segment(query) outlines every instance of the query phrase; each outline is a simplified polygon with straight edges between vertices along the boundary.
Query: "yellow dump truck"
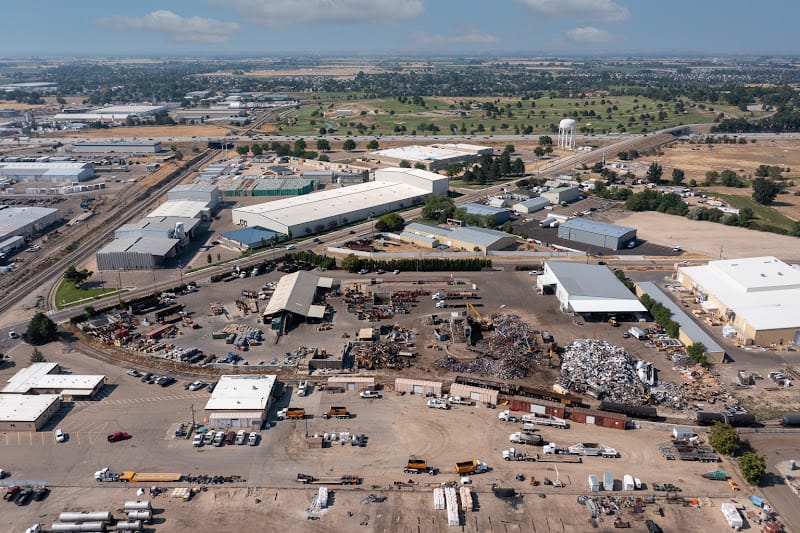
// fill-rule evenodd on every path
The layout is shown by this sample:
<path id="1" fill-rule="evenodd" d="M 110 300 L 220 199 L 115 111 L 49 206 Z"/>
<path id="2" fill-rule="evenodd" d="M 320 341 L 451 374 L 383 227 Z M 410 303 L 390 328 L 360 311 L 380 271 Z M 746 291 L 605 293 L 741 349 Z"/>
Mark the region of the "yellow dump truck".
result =
<path id="1" fill-rule="evenodd" d="M 178 473 L 149 473 L 129 471 L 123 471 L 119 477 L 119 481 L 126 482 L 175 482 L 180 481 L 183 475 Z"/>
<path id="2" fill-rule="evenodd" d="M 430 475 L 435 475 L 438 473 L 438 469 L 429 466 L 426 460 L 418 458 L 412 456 L 408 460 L 407 464 L 404 468 L 404 473 L 415 474 L 423 473 L 427 473 Z"/>
<path id="3" fill-rule="evenodd" d="M 455 467 L 456 473 L 462 475 L 483 473 L 488 471 L 488 466 L 483 462 L 475 459 L 467 461 L 461 462 L 456 462 Z"/>

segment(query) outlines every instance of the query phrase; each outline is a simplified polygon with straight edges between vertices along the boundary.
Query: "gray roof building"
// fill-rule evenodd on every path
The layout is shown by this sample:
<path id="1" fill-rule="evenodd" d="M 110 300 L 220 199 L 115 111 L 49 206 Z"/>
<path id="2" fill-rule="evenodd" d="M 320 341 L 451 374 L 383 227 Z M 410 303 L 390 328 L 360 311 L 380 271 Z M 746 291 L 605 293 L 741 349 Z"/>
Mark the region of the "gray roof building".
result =
<path id="1" fill-rule="evenodd" d="M 165 258 L 173 256 L 180 241 L 178 239 L 166 238 L 129 236 L 117 239 L 108 244 L 96 253 L 97 267 L 101 270 L 149 270 L 162 265 Z"/>
<path id="2" fill-rule="evenodd" d="M 318 288 L 332 288 L 333 278 L 321 277 L 301 270 L 281 277 L 273 294 L 268 303 L 263 315 L 268 316 L 276 315 L 284 312 L 288 312 L 309 318 L 323 318 L 325 310 L 325 305 L 315 305 L 314 302 Z"/>
<path id="3" fill-rule="evenodd" d="M 485 252 L 491 250 L 500 250 L 508 247 L 516 242 L 516 236 L 504 232 L 471 226 L 448 228 L 415 222 L 406 226 L 404 233 L 408 233 L 435 238 L 440 244 L 453 247 L 460 247 L 471 251 L 476 247 Z"/>
<path id="4" fill-rule="evenodd" d="M 28 236 L 38 232 L 53 224 L 60 219 L 60 214 L 59 209 L 38 207 L 11 207 L 4 205 L 0 205 L 0 241 L 4 241 L 9 238 L 15 236 Z"/>
<path id="5" fill-rule="evenodd" d="M 558 237 L 563 239 L 617 250 L 624 247 L 630 241 L 636 239 L 636 229 L 580 218 L 572 218 L 560 224 L 558 228 Z"/>
<path id="6" fill-rule="evenodd" d="M 627 289 L 607 267 L 600 265 L 591 265 L 580 263 L 547 261 L 544 265 L 544 273 L 537 277 L 537 289 L 541 294 L 553 290 L 560 302 L 563 311 L 573 313 L 627 313 L 646 312 L 646 309 L 631 291 Z"/>
<path id="7" fill-rule="evenodd" d="M 551 203 L 548 199 L 541 197 L 536 197 L 516 203 L 513 207 L 513 211 L 523 214 L 528 214 L 536 212 L 543 209 Z"/>

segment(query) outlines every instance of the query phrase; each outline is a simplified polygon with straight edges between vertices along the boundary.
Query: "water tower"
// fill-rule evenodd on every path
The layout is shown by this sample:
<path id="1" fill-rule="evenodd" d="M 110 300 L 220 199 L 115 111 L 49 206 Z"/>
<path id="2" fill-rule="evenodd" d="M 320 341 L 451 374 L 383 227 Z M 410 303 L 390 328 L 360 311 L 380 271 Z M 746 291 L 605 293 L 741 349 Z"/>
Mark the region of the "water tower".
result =
<path id="1" fill-rule="evenodd" d="M 557 144 L 558 148 L 569 150 L 575 150 L 575 138 L 576 120 L 565 118 L 560 121 Z"/>

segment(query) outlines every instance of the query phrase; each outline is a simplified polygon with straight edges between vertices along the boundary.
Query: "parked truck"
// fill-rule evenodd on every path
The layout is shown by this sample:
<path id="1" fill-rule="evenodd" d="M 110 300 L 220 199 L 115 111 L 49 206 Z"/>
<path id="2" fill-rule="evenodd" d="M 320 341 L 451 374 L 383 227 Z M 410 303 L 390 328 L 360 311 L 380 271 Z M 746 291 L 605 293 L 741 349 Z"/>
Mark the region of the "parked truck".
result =
<path id="1" fill-rule="evenodd" d="M 336 418 L 339 419 L 347 419 L 351 418 L 351 414 L 348 411 L 346 407 L 342 406 L 331 406 L 328 411 L 327 411 L 322 415 L 324 419 Z"/>
<path id="2" fill-rule="evenodd" d="M 479 460 L 474 459 L 468 461 L 460 462 L 456 462 L 455 467 L 456 473 L 461 475 L 476 474 L 483 473 L 488 471 L 488 466 L 483 462 Z"/>
<path id="3" fill-rule="evenodd" d="M 643 330 L 639 328 L 634 326 L 635 327 L 631 327 L 628 331 L 631 336 L 639 340 L 645 340 L 647 339 L 647 335 Z"/>
<path id="4" fill-rule="evenodd" d="M 445 410 L 449 409 L 449 404 L 445 401 L 441 399 L 436 398 L 432 398 L 428 400 L 427 405 L 430 408 L 441 409 Z"/>
<path id="5" fill-rule="evenodd" d="M 716 471 L 711 471 L 701 474 L 702 477 L 711 480 L 726 481 L 730 478 L 725 471 L 719 470 L 714 470 Z"/>
<path id="6" fill-rule="evenodd" d="M 409 457 L 407 464 L 404 468 L 404 473 L 413 474 L 427 473 L 430 475 L 435 475 L 438 473 L 438 469 L 430 467 L 427 463 L 425 459 L 422 459 L 414 457 Z"/>
<path id="7" fill-rule="evenodd" d="M 119 481 L 119 474 L 110 471 L 109 466 L 95 472 L 95 477 L 96 481 L 103 482 L 115 482 Z"/>
<path id="8" fill-rule="evenodd" d="M 123 471 L 119 476 L 119 481 L 126 482 L 175 482 L 179 481 L 183 478 L 182 474 L 176 473 L 151 473 L 128 471 Z"/>
<path id="9" fill-rule="evenodd" d="M 305 418 L 305 410 L 302 408 L 289 408 L 291 407 L 279 410 L 276 415 L 279 420 L 292 419 L 296 420 Z"/>
<path id="10" fill-rule="evenodd" d="M 720 505 L 720 509 L 726 521 L 730 527 L 737 531 L 741 530 L 744 524 L 742 517 L 735 503 L 725 502 Z"/>
<path id="11" fill-rule="evenodd" d="M 107 435 L 107 441 L 111 443 L 114 442 L 123 441 L 129 439 L 130 435 L 126 432 L 115 432 Z"/>
<path id="12" fill-rule="evenodd" d="M 543 443 L 543 439 L 541 435 L 522 432 L 517 432 L 509 435 L 509 441 L 513 443 L 520 444 L 535 445 L 539 445 Z"/>
<path id="13" fill-rule="evenodd" d="M 609 458 L 616 458 L 620 456 L 614 448 L 607 447 L 596 443 L 578 443 L 568 447 L 566 452 L 574 455 L 589 456 L 599 456 Z"/>
<path id="14" fill-rule="evenodd" d="M 513 447 L 507 449 L 502 452 L 502 456 L 503 460 L 508 461 L 536 461 L 536 457 L 528 455 L 527 453 L 519 452 Z"/>
<path id="15" fill-rule="evenodd" d="M 560 429 L 567 429 L 568 425 L 565 420 L 554 416 L 538 416 L 531 414 L 533 415 L 523 415 L 522 420 L 523 423 L 535 424 L 553 427 Z"/>
<path id="16" fill-rule="evenodd" d="M 475 404 L 472 400 L 456 396 L 452 396 L 448 398 L 449 403 L 453 404 L 469 406 L 473 406 Z"/>

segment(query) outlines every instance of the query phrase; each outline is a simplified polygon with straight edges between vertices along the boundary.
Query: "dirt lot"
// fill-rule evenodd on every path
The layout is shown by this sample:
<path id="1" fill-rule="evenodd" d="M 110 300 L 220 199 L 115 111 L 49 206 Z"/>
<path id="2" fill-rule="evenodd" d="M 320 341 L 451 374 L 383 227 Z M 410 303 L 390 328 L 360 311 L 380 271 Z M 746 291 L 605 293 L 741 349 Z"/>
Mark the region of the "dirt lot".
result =
<path id="1" fill-rule="evenodd" d="M 725 259 L 766 255 L 775 255 L 785 261 L 793 261 L 800 260 L 800 242 L 797 238 L 733 227 L 706 221 L 692 221 L 685 218 L 654 212 L 643 212 L 637 213 L 625 212 L 613 220 L 617 224 L 637 228 L 637 235 L 650 242 L 671 246 L 677 244 L 687 251 L 716 259 L 721 257 Z"/>
<path id="2" fill-rule="evenodd" d="M 196 136 L 201 137 L 208 136 L 227 135 L 228 129 L 223 127 L 205 124 L 201 125 L 148 126 L 136 126 L 115 128 L 111 130 L 105 129 L 88 129 L 71 132 L 60 132 L 59 136 L 67 138 L 70 137 L 93 138 L 105 138 L 113 136 L 147 138 L 166 137 L 185 137 Z"/>
<path id="3" fill-rule="evenodd" d="M 725 484 L 702 480 L 699 476 L 709 465 L 664 461 L 656 446 L 667 438 L 667 431 L 621 431 L 576 425 L 567 430 L 542 429 L 544 437 L 561 445 L 593 441 L 619 449 L 621 459 L 586 458 L 582 464 L 558 464 L 558 478 L 568 486 L 561 489 L 515 481 L 515 474 L 556 479 L 553 463 L 509 463 L 499 460 L 500 452 L 509 446 L 506 435 L 518 425 L 497 421 L 497 410 L 459 406 L 445 412 L 424 407 L 425 398 L 385 393 L 382 399 L 362 400 L 353 392 L 333 395 L 315 390 L 304 398 L 294 397 L 291 386 L 270 412 L 285 405 L 302 406 L 314 417 L 304 422 L 282 421 L 263 431 L 260 446 L 192 447 L 189 441 L 172 436 L 177 422 L 190 420 L 192 405 L 201 421 L 207 391 L 188 392 L 178 384 L 165 389 L 125 375 L 123 369 L 100 363 L 74 352 L 64 354 L 55 344 L 44 349 L 49 360 L 60 361 L 74 373 L 106 373 L 109 383 L 98 402 L 72 402 L 40 433 L 0 433 L 3 462 L 13 479 L 46 480 L 54 492 L 45 502 L 4 508 L 4 525 L 16 532 L 36 521 L 50 523 L 61 510 L 118 510 L 123 501 L 135 498 L 134 489 L 111 484 L 97 489 L 91 472 L 103 466 L 144 471 L 242 475 L 248 480 L 243 486 L 213 487 L 188 504 L 158 496 L 153 505 L 161 511 L 151 531 L 217 531 L 241 512 L 260 514 L 287 530 L 346 531 L 365 521 L 364 531 L 441 531 L 446 518 L 443 512 L 432 513 L 429 483 L 456 480 L 452 463 L 474 457 L 486 461 L 493 471 L 472 478 L 479 511 L 467 514 L 466 529 L 472 531 L 490 531 L 499 526 L 505 531 L 590 531 L 588 511 L 575 502 L 575 496 L 584 493 L 587 474 L 611 471 L 618 483 L 626 472 L 641 478 L 646 487 L 639 495 L 655 494 L 651 483 L 670 482 L 683 488 L 682 497 L 699 498 L 703 509 L 691 509 L 659 500 L 666 517 L 657 517 L 655 505 L 646 506 L 642 515 L 623 514 L 642 532 L 644 519 L 654 519 L 668 530 L 687 531 L 698 518 L 715 530 L 721 530 L 723 522 L 719 510 L 708 507 L 732 496 Z M 304 512 L 315 489 L 298 486 L 294 480 L 298 471 L 318 476 L 357 473 L 365 479 L 360 491 L 333 488 L 332 504 L 318 522 L 306 522 Z M 305 433 L 347 431 L 368 435 L 367 447 L 306 448 Z M 421 455 L 443 472 L 435 478 L 403 474 L 401 468 L 409 454 Z M 519 491 L 525 495 L 515 506 L 499 501 L 489 491 L 493 483 Z M 349 420 L 322 420 L 319 414 L 331 404 L 347 405 L 356 417 Z M 103 436 L 110 431 L 129 431 L 132 439 L 109 445 Z M 386 503 L 362 504 L 361 499 L 369 492 L 388 496 Z M 21 344 L 9 350 L 16 361 L 25 364 L 28 350 Z M 70 435 L 67 443 L 56 444 L 51 431 L 60 426 Z M 393 482 L 406 480 L 416 478 L 409 492 L 398 491 Z M 0 370 L 0 377 L 6 379 L 15 368 Z M 608 517 L 599 530 L 611 529 Z M 721 466 L 731 472 L 731 464 Z"/>

